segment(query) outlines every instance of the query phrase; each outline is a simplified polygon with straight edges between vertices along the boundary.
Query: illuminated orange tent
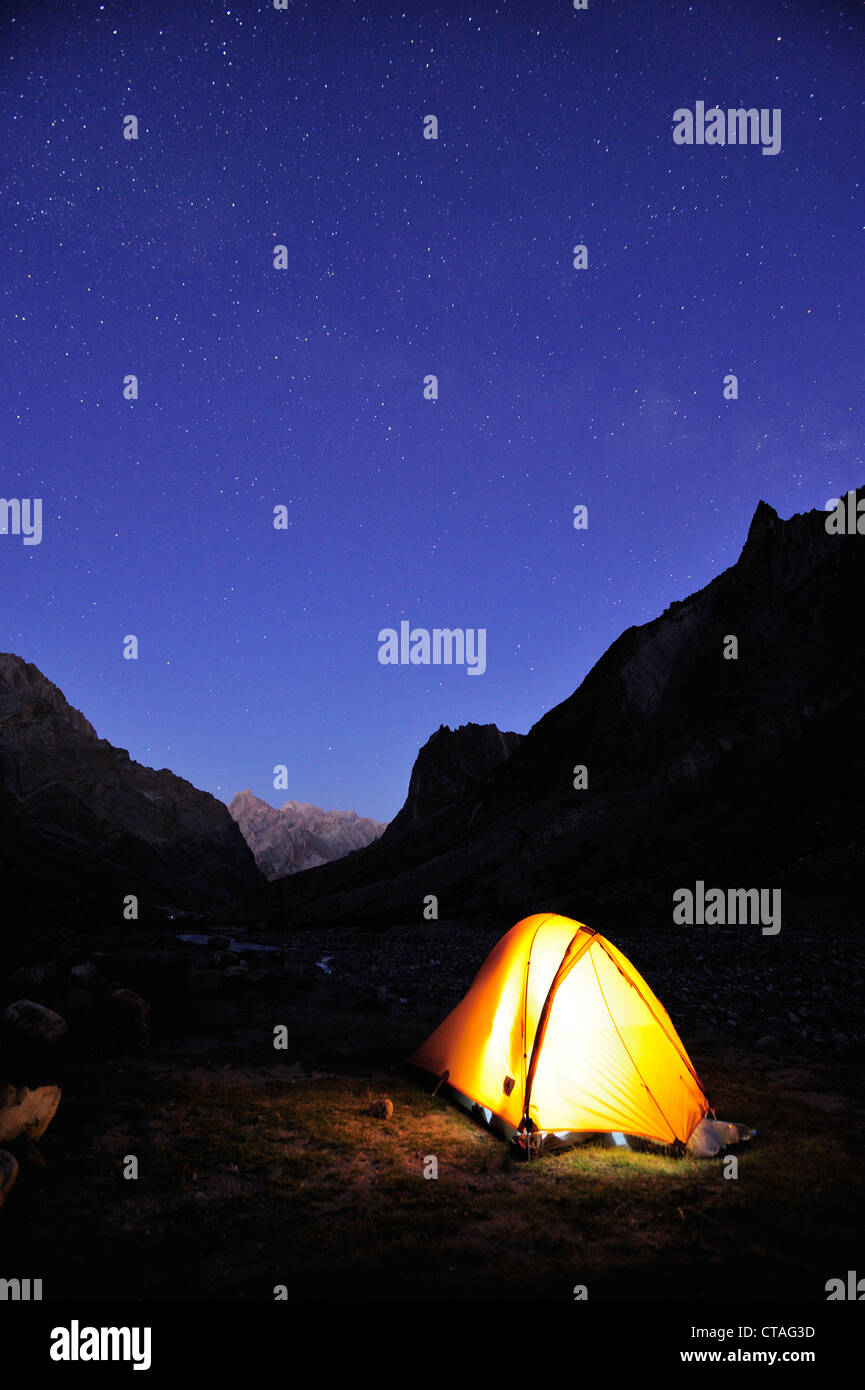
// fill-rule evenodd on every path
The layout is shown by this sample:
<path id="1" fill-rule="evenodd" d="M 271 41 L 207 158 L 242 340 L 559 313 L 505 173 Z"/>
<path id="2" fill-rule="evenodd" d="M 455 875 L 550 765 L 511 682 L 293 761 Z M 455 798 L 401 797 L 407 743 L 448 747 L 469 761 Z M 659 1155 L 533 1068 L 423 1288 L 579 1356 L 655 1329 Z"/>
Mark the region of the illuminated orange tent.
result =
<path id="1" fill-rule="evenodd" d="M 408 1061 L 430 1072 L 521 1135 L 586 1132 L 631 1134 L 666 1144 L 685 1144 L 711 1105 L 667 1013 L 633 965 L 602 935 L 571 919 L 552 914 L 534 914 L 517 923 L 493 948 L 463 1000 Z"/>

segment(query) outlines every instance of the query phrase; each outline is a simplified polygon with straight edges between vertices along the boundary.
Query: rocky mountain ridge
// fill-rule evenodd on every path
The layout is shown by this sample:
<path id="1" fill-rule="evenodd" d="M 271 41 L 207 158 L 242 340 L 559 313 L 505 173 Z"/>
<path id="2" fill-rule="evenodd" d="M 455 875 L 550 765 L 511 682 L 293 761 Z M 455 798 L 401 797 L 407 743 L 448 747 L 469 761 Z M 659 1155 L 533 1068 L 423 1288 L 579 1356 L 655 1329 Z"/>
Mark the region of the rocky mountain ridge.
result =
<path id="1" fill-rule="evenodd" d="M 124 897 L 136 895 L 142 914 L 158 909 L 199 910 L 250 893 L 264 882 L 248 848 L 224 804 L 166 769 L 157 771 L 133 761 L 127 752 L 98 737 L 92 725 L 36 666 L 11 653 L 0 653 L 0 870 L 7 907 L 12 903 L 24 912 L 48 912 L 55 918 L 89 911 L 96 902 L 121 921 Z"/>
<path id="2" fill-rule="evenodd" d="M 704 587 L 646 624 L 628 629 L 612 644 L 571 696 L 543 716 L 505 758 L 470 785 L 457 786 L 450 804 L 406 805 L 379 841 L 340 862 L 308 871 L 272 888 L 255 903 L 277 922 L 298 923 L 417 921 L 427 895 L 436 895 L 443 917 L 500 916 L 507 921 L 546 908 L 618 929 L 635 916 L 669 921 L 672 891 L 699 879 L 733 885 L 786 885 L 788 904 L 815 902 L 821 911 L 850 910 L 861 867 L 865 762 L 865 671 L 859 638 L 865 622 L 865 554 L 862 537 L 827 535 L 824 511 L 797 514 L 784 521 L 763 501 L 758 504 L 739 560 Z M 587 787 L 574 788 L 574 768 L 587 769 Z M 724 657 L 731 636 L 737 638 L 737 657 Z"/>
<path id="3" fill-rule="evenodd" d="M 513 732 L 503 732 L 493 724 L 480 725 L 469 723 L 452 730 L 443 724 L 419 751 L 412 769 L 406 801 L 388 828 L 389 838 L 396 839 L 427 819 L 457 804 L 474 790 L 513 753 L 523 736 Z"/>

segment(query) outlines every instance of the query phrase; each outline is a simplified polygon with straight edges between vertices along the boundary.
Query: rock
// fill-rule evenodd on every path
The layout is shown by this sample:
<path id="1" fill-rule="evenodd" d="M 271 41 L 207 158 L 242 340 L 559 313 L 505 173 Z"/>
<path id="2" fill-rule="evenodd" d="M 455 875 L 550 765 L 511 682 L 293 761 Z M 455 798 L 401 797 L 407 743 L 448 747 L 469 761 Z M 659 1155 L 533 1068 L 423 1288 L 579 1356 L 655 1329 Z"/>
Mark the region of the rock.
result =
<path id="1" fill-rule="evenodd" d="M 103 996 L 109 993 L 110 986 L 93 963 L 88 962 L 72 968 L 69 973 L 70 985 L 86 991 L 95 997 Z"/>
<path id="2" fill-rule="evenodd" d="M 835 1032 L 832 1036 L 832 1040 L 834 1045 L 839 1048 L 846 1049 L 849 1045 L 849 1039 L 847 1035 L 841 1032 Z"/>
<path id="3" fill-rule="evenodd" d="M 139 1051 L 143 1050 L 149 1045 L 151 1030 L 151 1009 L 149 1003 L 135 992 L 127 988 L 120 988 L 112 991 L 109 1000 L 109 1027 L 112 1046 Z"/>
<path id="4" fill-rule="evenodd" d="M 766 1035 L 757 1041 L 755 1045 L 757 1050 L 777 1050 L 781 1045 L 779 1038 L 774 1035 Z"/>
<path id="5" fill-rule="evenodd" d="M 43 967 L 35 966 L 22 966 L 13 971 L 9 978 L 10 985 L 17 991 L 39 991 L 44 986 L 46 973 Z"/>
<path id="6" fill-rule="evenodd" d="M 0 1017 L 0 1029 L 12 1042 L 38 1044 L 48 1047 L 54 1046 L 68 1035 L 68 1025 L 62 1017 L 51 1010 L 29 999 L 21 999 L 8 1006 Z"/>
<path id="7" fill-rule="evenodd" d="M 222 978 L 225 988 L 236 990 L 245 986 L 249 981 L 249 976 L 248 969 L 244 966 L 231 966 L 222 973 Z"/>
<path id="8" fill-rule="evenodd" d="M 371 1102 L 369 1109 L 369 1114 L 374 1118 L 388 1120 L 392 1118 L 394 1111 L 394 1107 L 392 1101 L 388 1098 L 382 1098 Z"/>
<path id="9" fill-rule="evenodd" d="M 236 953 L 226 950 L 215 951 L 212 962 L 215 967 L 224 970 L 232 966 L 238 965 L 241 961 L 241 957 Z"/>
<path id="10" fill-rule="evenodd" d="M 191 993 L 203 995 L 219 993 L 222 986 L 222 975 L 220 971 L 213 969 L 209 970 L 193 970 L 189 977 L 189 988 Z"/>
<path id="11" fill-rule="evenodd" d="M 9 1143 L 9 1151 L 19 1163 L 19 1168 L 31 1176 L 36 1174 L 40 1179 L 48 1170 L 48 1164 L 44 1156 L 34 1142 L 29 1139 L 23 1137 Z"/>
<path id="12" fill-rule="evenodd" d="M 228 950 L 231 944 L 229 937 L 218 935 L 213 935 L 208 938 L 207 943 L 208 948 L 215 951 Z"/>
<path id="13" fill-rule="evenodd" d="M 35 1142 L 42 1136 L 56 1113 L 61 1097 L 60 1087 L 54 1085 L 48 1085 L 32 1090 L 25 1086 L 17 1087 L 11 1084 L 0 1090 L 0 1144 L 22 1138 Z"/>
<path id="14" fill-rule="evenodd" d="M 0 1209 L 17 1181 L 19 1166 L 17 1161 L 12 1154 L 0 1148 Z"/>

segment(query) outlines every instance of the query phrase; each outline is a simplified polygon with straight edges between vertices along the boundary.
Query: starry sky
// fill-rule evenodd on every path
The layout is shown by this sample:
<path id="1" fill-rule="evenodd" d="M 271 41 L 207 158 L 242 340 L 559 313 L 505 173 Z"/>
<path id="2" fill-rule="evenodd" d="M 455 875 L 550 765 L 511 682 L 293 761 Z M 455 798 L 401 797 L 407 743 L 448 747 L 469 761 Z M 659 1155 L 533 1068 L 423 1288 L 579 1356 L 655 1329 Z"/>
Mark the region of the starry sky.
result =
<path id="1" fill-rule="evenodd" d="M 566 0 L 386 4 L 386 0 L 142 4 L 21 1 L 1 9 L 0 496 L 43 498 L 42 543 L 0 534 L 0 646 L 36 663 L 110 741 L 226 800 L 246 786 L 275 805 L 289 797 L 389 820 L 402 804 L 415 751 L 441 723 L 490 722 L 522 732 L 572 691 L 611 642 L 735 563 L 760 497 L 789 517 L 863 482 L 863 7 L 852 4 L 594 0 L 580 13 Z M 782 151 L 673 144 L 673 111 L 696 104 L 781 109 Z M 405 619 L 417 627 L 486 628 L 487 670 L 379 664 L 378 632 Z M 125 635 L 138 636 L 139 660 L 123 659 Z M 723 399 L 726 374 L 737 374 L 739 399 Z M 288 767 L 288 790 L 273 790 L 275 765 Z M 588 529 L 573 529 L 575 505 L 588 506 Z M 126 115 L 138 117 L 139 139 L 122 138 Z M 439 139 L 423 139 L 426 115 L 438 117 Z M 438 400 L 423 398 L 426 375 L 438 376 Z M 127 375 L 138 376 L 138 400 L 123 399 Z M 275 245 L 288 247 L 288 268 L 274 269 Z M 575 245 L 587 246 L 587 268 L 573 268 Z M 273 528 L 275 506 L 287 507 L 287 529 Z"/>

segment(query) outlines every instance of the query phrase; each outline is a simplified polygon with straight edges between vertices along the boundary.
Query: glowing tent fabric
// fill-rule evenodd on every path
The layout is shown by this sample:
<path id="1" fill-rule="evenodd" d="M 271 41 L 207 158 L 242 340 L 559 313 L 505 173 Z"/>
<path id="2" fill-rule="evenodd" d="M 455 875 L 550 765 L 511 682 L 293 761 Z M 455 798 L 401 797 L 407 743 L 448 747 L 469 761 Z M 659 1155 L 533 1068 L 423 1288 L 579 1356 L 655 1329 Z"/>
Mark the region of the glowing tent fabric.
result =
<path id="1" fill-rule="evenodd" d="M 408 1061 L 429 1071 L 515 1129 L 578 1132 L 620 1132 L 666 1143 L 685 1143 L 711 1106 L 668 1014 L 631 963 L 605 937 L 566 917 L 537 913 L 517 923 L 492 950 L 463 1000 Z"/>

